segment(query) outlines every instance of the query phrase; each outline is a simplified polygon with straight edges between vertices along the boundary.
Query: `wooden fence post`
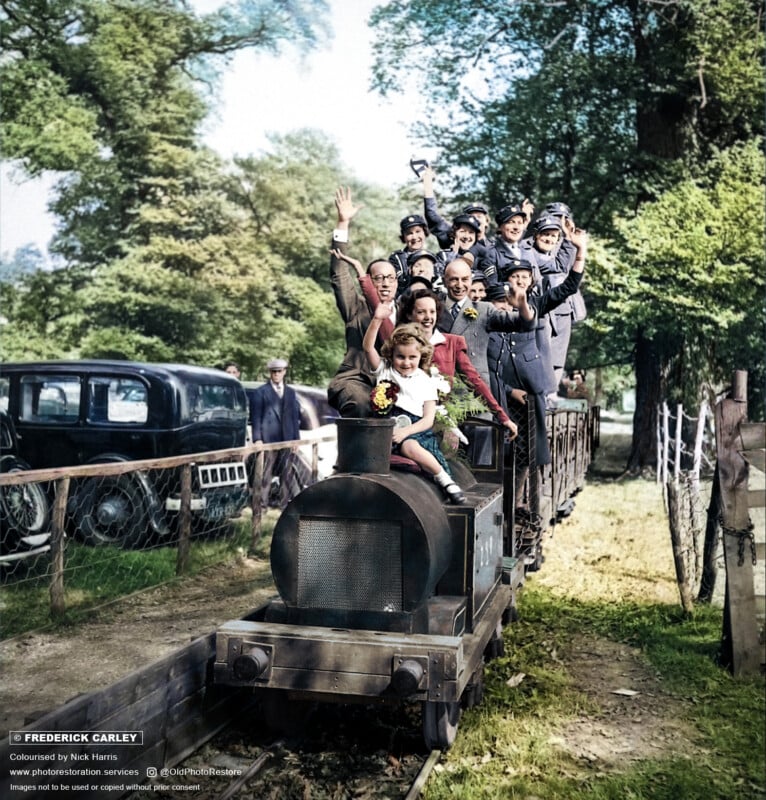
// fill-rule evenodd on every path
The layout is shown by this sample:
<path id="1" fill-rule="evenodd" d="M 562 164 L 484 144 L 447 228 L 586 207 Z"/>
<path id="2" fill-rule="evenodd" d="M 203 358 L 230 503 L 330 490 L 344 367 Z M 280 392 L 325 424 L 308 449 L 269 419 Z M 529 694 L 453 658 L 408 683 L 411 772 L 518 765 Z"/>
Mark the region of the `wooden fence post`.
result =
<path id="1" fill-rule="evenodd" d="M 318 456 L 319 447 L 318 442 L 312 442 L 311 453 L 311 480 L 314 484 L 318 479 L 318 468 L 319 454 Z"/>
<path id="2" fill-rule="evenodd" d="M 662 445 L 661 422 L 661 410 L 658 404 L 657 408 L 656 425 L 656 483 L 661 485 L 662 475 L 661 465 L 662 463 Z"/>
<path id="3" fill-rule="evenodd" d="M 738 450 L 740 424 L 747 418 L 747 372 L 737 370 L 734 374 L 731 399 L 723 399 L 716 407 L 716 431 L 717 459 L 720 481 L 721 507 L 724 553 L 726 568 L 726 590 L 722 640 L 723 660 L 735 676 L 745 674 L 758 674 L 760 670 L 760 654 L 757 629 L 752 559 L 747 544 L 748 538 L 752 543 L 752 527 L 749 516 L 747 491 L 748 465 Z"/>
<path id="4" fill-rule="evenodd" d="M 669 410 L 666 402 L 663 402 L 662 412 L 663 424 L 663 440 L 661 472 L 661 481 L 663 486 L 667 485 L 668 479 L 669 440 Z"/>
<path id="5" fill-rule="evenodd" d="M 192 473 L 193 463 L 183 464 L 181 471 L 180 504 L 178 525 L 179 523 L 176 571 L 176 575 L 182 575 L 188 572 L 189 567 L 191 543 L 191 506 L 192 484 Z"/>
<path id="6" fill-rule="evenodd" d="M 261 499 L 264 470 L 264 463 L 265 455 L 263 450 L 259 450 L 255 455 L 255 462 L 252 487 L 252 496 L 251 500 L 252 514 L 252 520 L 251 541 L 249 550 L 250 554 L 254 554 L 262 534 L 262 519 L 263 511 Z"/>
<path id="7" fill-rule="evenodd" d="M 50 586 L 50 612 L 52 617 L 61 617 L 66 611 L 64 580 L 65 552 L 65 529 L 66 509 L 69 491 L 70 477 L 63 477 L 55 481 L 55 493 L 52 517 L 51 548 L 51 564 L 52 576 Z"/>
<path id="8" fill-rule="evenodd" d="M 710 498 L 706 516 L 706 527 L 702 563 L 702 571 L 698 596 L 698 602 L 708 603 L 712 602 L 717 576 L 717 563 L 718 538 L 720 510 L 720 481 L 718 467 L 716 464 Z"/>

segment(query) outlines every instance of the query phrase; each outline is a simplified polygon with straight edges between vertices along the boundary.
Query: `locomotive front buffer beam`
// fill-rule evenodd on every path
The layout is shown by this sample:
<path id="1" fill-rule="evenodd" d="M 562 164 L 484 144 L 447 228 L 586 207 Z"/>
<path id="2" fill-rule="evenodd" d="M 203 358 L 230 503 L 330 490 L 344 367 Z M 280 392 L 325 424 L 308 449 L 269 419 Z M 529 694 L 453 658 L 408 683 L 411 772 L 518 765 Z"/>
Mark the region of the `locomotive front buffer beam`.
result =
<path id="1" fill-rule="evenodd" d="M 497 628 L 497 623 L 510 601 L 510 586 L 499 583 L 473 633 L 455 636 L 328 628 L 242 620 L 230 621 L 219 628 L 216 637 L 215 683 L 231 686 L 287 690 L 293 697 L 305 696 L 330 701 L 416 700 L 440 703 L 457 703 L 471 677 L 481 664 L 485 649 Z"/>

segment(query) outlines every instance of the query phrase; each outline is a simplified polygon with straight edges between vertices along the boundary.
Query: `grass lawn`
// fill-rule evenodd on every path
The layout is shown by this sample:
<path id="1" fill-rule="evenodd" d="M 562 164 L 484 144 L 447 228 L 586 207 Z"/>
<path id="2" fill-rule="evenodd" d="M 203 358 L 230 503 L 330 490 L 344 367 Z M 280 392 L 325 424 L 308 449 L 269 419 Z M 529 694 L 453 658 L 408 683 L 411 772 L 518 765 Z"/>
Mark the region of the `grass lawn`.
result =
<path id="1" fill-rule="evenodd" d="M 519 603 L 520 621 L 505 629 L 506 655 L 486 667 L 484 704 L 463 714 L 457 741 L 428 783 L 425 800 L 497 798 L 524 798 L 528 800 L 622 800 L 629 798 L 660 800 L 751 800 L 765 797 L 764 731 L 766 715 L 763 677 L 736 680 L 716 663 L 722 624 L 722 609 L 699 606 L 691 620 L 683 616 L 674 575 L 670 539 L 659 486 L 648 480 L 591 482 L 577 498 L 576 512 L 545 543 L 546 560 L 541 572 L 529 575 Z"/>

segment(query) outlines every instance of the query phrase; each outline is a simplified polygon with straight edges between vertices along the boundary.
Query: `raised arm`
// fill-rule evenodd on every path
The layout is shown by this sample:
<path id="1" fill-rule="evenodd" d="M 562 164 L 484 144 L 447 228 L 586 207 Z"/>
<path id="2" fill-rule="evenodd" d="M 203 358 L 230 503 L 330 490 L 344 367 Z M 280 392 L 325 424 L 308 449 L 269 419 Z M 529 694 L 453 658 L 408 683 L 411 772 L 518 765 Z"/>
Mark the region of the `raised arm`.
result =
<path id="1" fill-rule="evenodd" d="M 376 309 L 372 319 L 365 333 L 363 341 L 363 348 L 370 366 L 373 370 L 377 370 L 381 362 L 380 356 L 375 346 L 379 330 L 383 320 L 387 318 L 390 312 L 388 308 L 381 303 Z"/>
<path id="2" fill-rule="evenodd" d="M 424 208 L 424 216 L 428 225 L 430 233 L 435 236 L 440 246 L 444 249 L 450 248 L 450 235 L 451 227 L 450 223 L 441 216 L 438 211 L 438 207 L 434 192 L 433 185 L 435 174 L 431 167 L 427 167 L 423 171 L 421 175 L 423 186 Z"/>
<path id="3" fill-rule="evenodd" d="M 335 197 L 335 203 L 338 215 L 337 222 L 337 230 L 348 230 L 351 221 L 364 206 L 362 203 L 358 205 L 354 204 L 350 187 L 340 187 L 336 190 Z"/>

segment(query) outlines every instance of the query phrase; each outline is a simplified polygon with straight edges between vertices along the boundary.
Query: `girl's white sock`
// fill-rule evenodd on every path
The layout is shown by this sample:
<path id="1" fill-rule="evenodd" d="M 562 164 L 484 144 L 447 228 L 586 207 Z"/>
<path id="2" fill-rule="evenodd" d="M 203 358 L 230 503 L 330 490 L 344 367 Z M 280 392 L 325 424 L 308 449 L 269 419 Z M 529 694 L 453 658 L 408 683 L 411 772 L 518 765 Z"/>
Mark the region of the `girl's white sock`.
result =
<path id="1" fill-rule="evenodd" d="M 450 476 L 446 471 L 447 470 L 442 469 L 438 474 L 434 475 L 433 479 L 435 483 L 441 487 L 445 487 L 454 481 Z"/>

